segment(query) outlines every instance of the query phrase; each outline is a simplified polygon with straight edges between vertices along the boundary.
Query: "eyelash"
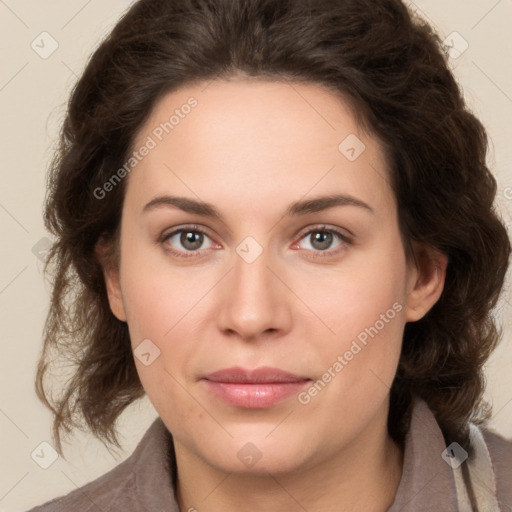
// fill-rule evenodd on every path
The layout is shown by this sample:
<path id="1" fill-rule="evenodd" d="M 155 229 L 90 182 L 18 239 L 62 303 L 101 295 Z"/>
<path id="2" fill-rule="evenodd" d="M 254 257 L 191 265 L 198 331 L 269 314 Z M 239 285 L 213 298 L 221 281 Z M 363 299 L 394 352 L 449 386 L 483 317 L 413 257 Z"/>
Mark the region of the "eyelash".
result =
<path id="1" fill-rule="evenodd" d="M 333 256 L 338 252 L 342 250 L 347 246 L 352 245 L 352 239 L 340 231 L 340 230 L 323 225 L 312 227 L 302 235 L 299 240 L 300 241 L 313 233 L 332 233 L 338 236 L 342 242 L 341 245 L 334 249 L 323 251 L 317 250 L 313 250 L 314 253 L 313 258 L 321 258 Z M 182 227 L 162 236 L 160 240 L 161 243 L 165 242 L 176 234 L 183 232 L 187 232 L 200 233 L 210 238 L 207 232 L 196 225 L 192 225 Z M 186 251 L 186 255 L 181 252 L 168 247 L 165 250 L 180 258 L 188 258 L 196 256 L 202 250 L 190 251 Z"/>

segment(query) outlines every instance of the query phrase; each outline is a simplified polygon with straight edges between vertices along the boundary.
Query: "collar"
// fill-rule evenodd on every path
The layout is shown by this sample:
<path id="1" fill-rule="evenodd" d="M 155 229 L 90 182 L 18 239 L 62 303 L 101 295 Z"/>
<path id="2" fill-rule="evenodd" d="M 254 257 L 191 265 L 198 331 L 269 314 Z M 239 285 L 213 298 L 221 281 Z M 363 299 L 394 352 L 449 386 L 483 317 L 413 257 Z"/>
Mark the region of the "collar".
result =
<path id="1" fill-rule="evenodd" d="M 142 510 L 150 512 L 157 510 L 164 510 L 170 512 L 180 512 L 176 499 L 172 483 L 175 476 L 175 469 L 174 448 L 171 434 L 160 417 L 157 417 L 146 432 L 133 453 L 133 480 L 134 484 L 133 497 Z"/>
<path id="2" fill-rule="evenodd" d="M 428 511 L 445 512 L 451 512 L 458 510 L 455 481 L 452 468 L 442 459 L 442 453 L 446 447 L 444 437 L 432 411 L 424 400 L 418 397 L 414 397 L 409 430 L 406 435 L 404 453 L 404 462 L 402 476 L 393 504 L 386 512 L 424 512 Z"/>
<path id="3" fill-rule="evenodd" d="M 455 481 L 451 467 L 444 461 L 441 455 L 446 446 L 442 433 L 432 412 L 425 401 L 418 397 L 414 397 L 410 425 L 405 441 L 403 471 L 394 502 L 387 512 L 421 512 L 434 510 L 438 512 L 452 512 L 457 509 Z M 171 512 L 179 512 L 172 483 L 175 476 L 175 462 L 172 436 L 159 416 L 146 432 L 133 453 L 134 498 L 139 504 L 141 508 L 149 511 L 164 510 Z"/>

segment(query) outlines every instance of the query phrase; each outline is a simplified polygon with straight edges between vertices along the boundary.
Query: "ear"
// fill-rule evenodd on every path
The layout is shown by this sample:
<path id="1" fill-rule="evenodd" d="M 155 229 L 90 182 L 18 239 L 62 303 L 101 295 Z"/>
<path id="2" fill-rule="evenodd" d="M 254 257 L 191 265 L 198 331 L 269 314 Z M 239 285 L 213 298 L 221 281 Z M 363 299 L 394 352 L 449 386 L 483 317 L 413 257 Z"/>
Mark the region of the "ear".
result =
<path id="1" fill-rule="evenodd" d="M 421 244 L 413 243 L 413 247 L 416 258 L 416 264 L 412 261 L 409 268 L 407 285 L 408 289 L 408 294 L 406 304 L 406 322 L 412 322 L 421 319 L 435 304 L 441 295 L 444 288 L 446 273 L 448 262 L 448 256 L 431 247 Z"/>
<path id="2" fill-rule="evenodd" d="M 120 283 L 118 258 L 115 257 L 115 250 L 113 246 L 114 242 L 100 238 L 96 244 L 94 251 L 97 258 L 101 265 L 103 272 L 110 308 L 115 317 L 121 321 L 126 321 L 126 315 L 124 305 L 122 299 L 122 295 Z"/>

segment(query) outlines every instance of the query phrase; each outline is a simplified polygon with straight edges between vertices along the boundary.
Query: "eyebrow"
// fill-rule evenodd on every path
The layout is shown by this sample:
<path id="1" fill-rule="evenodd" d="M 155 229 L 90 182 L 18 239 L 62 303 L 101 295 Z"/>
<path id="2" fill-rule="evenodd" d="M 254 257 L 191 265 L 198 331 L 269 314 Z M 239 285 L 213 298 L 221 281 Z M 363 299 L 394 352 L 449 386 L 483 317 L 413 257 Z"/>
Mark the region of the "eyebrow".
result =
<path id="1" fill-rule="evenodd" d="M 284 216 L 299 216 L 318 212 L 338 206 L 353 206 L 358 207 L 370 213 L 375 213 L 372 207 L 361 200 L 349 195 L 343 194 L 333 194 L 329 195 L 321 196 L 306 200 L 301 200 L 291 203 L 285 211 Z M 188 213 L 195 214 L 207 217 L 217 218 L 223 221 L 223 216 L 214 206 L 209 203 L 184 197 L 166 195 L 162 195 L 154 198 L 143 207 L 142 213 L 166 207 L 174 207 Z"/>

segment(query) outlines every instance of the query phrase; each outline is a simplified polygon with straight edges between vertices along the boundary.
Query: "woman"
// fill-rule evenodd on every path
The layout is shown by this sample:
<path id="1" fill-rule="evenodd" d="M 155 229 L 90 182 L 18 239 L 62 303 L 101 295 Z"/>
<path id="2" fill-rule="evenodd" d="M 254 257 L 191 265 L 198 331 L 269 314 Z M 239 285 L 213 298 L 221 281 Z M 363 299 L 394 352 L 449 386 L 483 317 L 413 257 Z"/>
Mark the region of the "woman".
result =
<path id="1" fill-rule="evenodd" d="M 60 432 L 77 426 L 80 417 L 103 442 L 117 444 L 115 420 L 128 405 L 146 393 L 159 415 L 131 457 L 93 483 L 32 510 L 296 511 L 400 511 L 510 510 L 511 496 L 512 443 L 487 430 L 482 367 L 500 339 L 491 314 L 502 287 L 510 253 L 509 237 L 493 206 L 496 183 L 485 163 L 487 140 L 484 127 L 466 108 L 438 36 L 397 0 L 286 1 L 282 0 L 143 0 L 134 4 L 96 51 L 73 92 L 58 154 L 53 163 L 44 221 L 57 238 L 47 263 L 54 273 L 54 290 L 37 377 L 38 396 L 55 412 L 54 437 L 61 455 Z M 44 381 L 52 348 L 77 362 L 76 372 L 61 396 L 53 402 Z"/>

